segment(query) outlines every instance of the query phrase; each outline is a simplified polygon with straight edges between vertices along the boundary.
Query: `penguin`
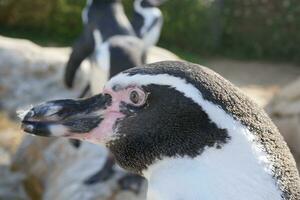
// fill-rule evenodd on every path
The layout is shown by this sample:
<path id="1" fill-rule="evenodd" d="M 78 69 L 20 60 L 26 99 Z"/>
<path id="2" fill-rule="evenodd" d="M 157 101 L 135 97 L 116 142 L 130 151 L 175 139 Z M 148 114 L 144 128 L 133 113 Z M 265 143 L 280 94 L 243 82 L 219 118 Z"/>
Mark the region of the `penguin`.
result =
<path id="1" fill-rule="evenodd" d="M 125 13 L 121 0 L 88 0 L 86 6 L 83 10 L 82 15 L 82 19 L 84 26 L 83 32 L 75 43 L 72 48 L 72 52 L 66 65 L 64 79 L 65 84 L 68 88 L 72 88 L 74 83 L 75 75 L 82 61 L 87 58 L 91 56 L 94 52 L 96 46 L 95 42 L 95 32 L 101 32 L 101 40 L 105 41 L 109 38 L 116 35 L 126 35 L 135 36 L 135 33 Z M 83 94 L 79 96 L 84 96 L 86 92 L 82 92 Z"/>
<path id="2" fill-rule="evenodd" d="M 294 159 L 278 130 L 264 111 L 231 83 L 218 74 L 207 68 L 196 64 L 182 61 L 165 61 L 132 68 L 115 76 L 108 81 L 101 93 L 89 98 L 76 100 L 69 99 L 49 101 L 36 106 L 28 111 L 22 121 L 22 129 L 31 134 L 49 137 L 63 137 L 80 139 L 99 144 L 105 144 L 112 153 L 120 166 L 127 170 L 144 176 L 148 181 L 147 199 L 166 200 L 177 200 L 181 199 L 196 200 L 203 199 L 210 200 L 263 200 L 267 199 L 278 200 L 300 200 L 300 180 Z"/>
<path id="3" fill-rule="evenodd" d="M 157 43 L 160 35 L 163 21 L 163 17 L 161 11 L 156 7 L 162 4 L 166 0 L 135 0 L 134 5 L 134 13 L 133 20 L 130 24 L 120 0 L 108 0 L 102 1 L 92 0 L 88 0 L 86 6 L 82 12 L 82 19 L 84 26 L 84 30 L 81 36 L 75 43 L 72 49 L 72 52 L 66 66 L 64 78 L 65 84 L 68 88 L 72 88 L 76 73 L 82 61 L 93 54 L 96 48 L 95 31 L 101 32 L 101 40 L 105 41 L 109 38 L 116 35 L 131 35 L 129 36 L 140 38 L 144 43 L 143 51 L 146 51 Z M 84 97 L 90 89 L 90 84 L 82 92 L 79 97 Z M 119 69 L 120 72 L 123 69 Z"/>
<path id="4" fill-rule="evenodd" d="M 163 17 L 162 13 L 158 7 L 159 6 L 165 2 L 165 0 L 135 0 L 134 3 L 134 11 L 133 18 L 131 23 L 135 32 L 137 36 L 143 40 L 145 44 L 145 48 L 148 50 L 151 47 L 156 45 L 159 39 L 161 32 L 161 31 L 163 24 Z"/>

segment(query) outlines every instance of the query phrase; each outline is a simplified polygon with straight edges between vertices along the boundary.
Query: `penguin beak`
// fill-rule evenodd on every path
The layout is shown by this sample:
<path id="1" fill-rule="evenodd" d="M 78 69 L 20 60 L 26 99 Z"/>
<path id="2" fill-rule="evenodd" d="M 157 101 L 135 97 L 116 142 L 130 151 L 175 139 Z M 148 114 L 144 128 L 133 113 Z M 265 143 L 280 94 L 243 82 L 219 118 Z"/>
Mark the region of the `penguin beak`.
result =
<path id="1" fill-rule="evenodd" d="M 50 101 L 39 105 L 32 108 L 26 113 L 23 119 L 21 128 L 26 132 L 31 134 L 48 137 L 53 136 L 62 137 L 79 138 L 83 135 L 88 133 L 100 125 L 104 118 L 104 114 L 106 109 L 111 103 L 111 96 L 107 94 L 100 94 L 90 98 L 84 99 L 74 100 L 70 99 Z"/>

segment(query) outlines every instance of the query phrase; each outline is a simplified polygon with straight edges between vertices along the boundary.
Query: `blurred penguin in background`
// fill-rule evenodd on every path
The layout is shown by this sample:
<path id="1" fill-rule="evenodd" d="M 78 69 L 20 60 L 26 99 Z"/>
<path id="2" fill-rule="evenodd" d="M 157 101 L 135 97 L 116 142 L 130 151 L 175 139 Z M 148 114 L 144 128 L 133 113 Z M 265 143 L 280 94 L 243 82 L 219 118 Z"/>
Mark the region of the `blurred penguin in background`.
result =
<path id="1" fill-rule="evenodd" d="M 65 71 L 65 78 L 64 76 L 65 85 L 69 88 L 73 88 L 76 73 L 80 65 L 85 58 L 90 58 L 91 64 L 92 65 L 104 64 L 102 63 L 97 63 L 98 60 L 96 56 L 99 55 L 99 49 L 103 42 L 112 37 L 118 35 L 135 36 L 135 33 L 124 11 L 123 5 L 122 5 L 120 0 L 88 0 L 87 4 L 82 13 L 82 19 L 84 26 L 83 32 L 73 45 L 72 52 L 67 63 Z M 85 96 L 90 86 L 86 87 L 80 97 Z M 107 55 L 109 53 L 103 50 L 102 53 Z M 106 57 L 103 54 L 102 57 Z M 98 53 L 94 53 L 97 51 Z"/>
<path id="2" fill-rule="evenodd" d="M 88 78 L 90 83 L 88 84 L 79 97 L 84 97 L 92 86 L 92 93 L 101 92 L 92 85 L 98 82 L 97 87 L 98 88 L 110 77 L 122 71 L 119 65 L 128 68 L 138 65 L 137 59 L 140 58 L 142 64 L 146 63 L 146 53 L 149 48 L 156 45 L 159 39 L 163 22 L 163 17 L 161 11 L 156 7 L 161 5 L 166 0 L 134 0 L 134 13 L 131 25 L 125 13 L 121 0 L 88 0 L 87 4 L 82 13 L 82 19 L 84 26 L 83 32 L 72 48 L 72 52 L 68 61 L 65 72 L 65 83 L 68 88 L 73 88 L 76 73 L 80 65 L 85 58 L 90 58 L 92 69 Z M 110 48 L 110 43 L 114 43 L 115 46 L 117 42 L 108 42 L 103 45 L 103 43 L 110 38 L 119 35 L 131 36 L 130 42 L 119 39 L 116 40 L 119 42 L 125 41 L 121 45 L 123 58 L 120 56 L 114 54 L 120 54 L 113 51 L 114 56 L 110 56 L 112 48 Z M 133 44 L 133 40 L 137 40 L 137 38 L 141 39 L 141 42 L 137 42 L 128 50 L 128 46 Z M 103 69 L 101 70 L 94 71 L 98 68 Z M 126 52 L 125 48 L 129 51 L 131 52 Z"/>

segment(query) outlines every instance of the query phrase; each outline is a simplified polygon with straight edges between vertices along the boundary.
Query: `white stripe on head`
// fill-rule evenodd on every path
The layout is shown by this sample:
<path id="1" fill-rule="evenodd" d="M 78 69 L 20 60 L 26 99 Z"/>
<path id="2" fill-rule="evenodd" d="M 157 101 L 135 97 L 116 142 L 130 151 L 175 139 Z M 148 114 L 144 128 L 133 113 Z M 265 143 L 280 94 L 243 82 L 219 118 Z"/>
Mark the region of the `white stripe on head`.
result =
<path id="1" fill-rule="evenodd" d="M 124 73 L 122 73 L 112 78 L 106 85 L 106 89 L 108 87 L 118 86 L 121 88 L 134 85 L 139 86 L 146 86 L 152 84 L 169 86 L 175 89 L 181 93 L 186 97 L 191 99 L 201 107 L 205 113 L 206 112 L 210 120 L 212 120 L 220 129 L 227 129 L 228 133 L 231 138 L 229 142 L 220 150 L 218 150 L 211 148 L 206 149 L 200 157 L 200 162 L 206 162 L 210 161 L 209 165 L 216 167 L 232 169 L 229 172 L 233 172 L 233 169 L 237 170 L 241 170 L 241 175 L 255 172 L 255 177 L 259 177 L 263 184 L 267 185 L 277 191 L 277 188 L 274 183 L 272 171 L 272 164 L 270 163 L 262 145 L 255 142 L 255 135 L 249 131 L 249 129 L 236 120 L 218 105 L 204 99 L 202 93 L 192 84 L 187 82 L 185 79 L 167 74 L 158 74 L 154 75 L 148 74 L 139 74 L 131 75 Z M 151 167 L 149 167 L 149 171 L 145 172 L 145 176 L 151 177 Z M 236 171 L 236 175 L 240 172 Z"/>

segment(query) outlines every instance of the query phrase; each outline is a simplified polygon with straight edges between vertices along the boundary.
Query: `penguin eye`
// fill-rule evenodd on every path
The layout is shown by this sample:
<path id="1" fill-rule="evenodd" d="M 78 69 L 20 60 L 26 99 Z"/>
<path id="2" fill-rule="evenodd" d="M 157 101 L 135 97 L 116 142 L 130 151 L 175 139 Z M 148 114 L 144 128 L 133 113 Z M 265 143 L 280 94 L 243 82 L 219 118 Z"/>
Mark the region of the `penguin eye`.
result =
<path id="1" fill-rule="evenodd" d="M 144 104 L 146 99 L 146 95 L 143 90 L 142 90 L 138 88 L 139 89 L 132 89 L 129 94 L 129 98 L 132 104 L 140 106 Z"/>
<path id="2" fill-rule="evenodd" d="M 130 99 L 132 103 L 137 104 L 139 103 L 139 95 L 137 91 L 132 91 L 130 94 Z"/>

